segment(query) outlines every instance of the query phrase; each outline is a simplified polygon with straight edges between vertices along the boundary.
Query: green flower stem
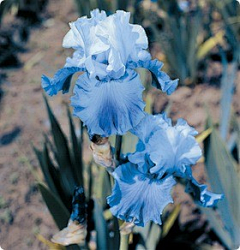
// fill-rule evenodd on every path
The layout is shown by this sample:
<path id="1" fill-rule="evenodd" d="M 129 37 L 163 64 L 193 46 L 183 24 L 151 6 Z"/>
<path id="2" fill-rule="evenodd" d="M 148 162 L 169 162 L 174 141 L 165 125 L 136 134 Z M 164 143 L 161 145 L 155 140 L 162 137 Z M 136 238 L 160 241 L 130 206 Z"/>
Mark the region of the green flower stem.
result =
<path id="1" fill-rule="evenodd" d="M 128 250 L 129 240 L 129 234 L 125 234 L 127 235 L 120 233 L 120 238 L 121 236 L 120 241 L 120 250 Z"/>
<path id="2" fill-rule="evenodd" d="M 117 135 L 116 137 L 115 146 L 115 158 L 118 162 L 120 160 L 120 156 L 122 143 L 122 136 Z"/>

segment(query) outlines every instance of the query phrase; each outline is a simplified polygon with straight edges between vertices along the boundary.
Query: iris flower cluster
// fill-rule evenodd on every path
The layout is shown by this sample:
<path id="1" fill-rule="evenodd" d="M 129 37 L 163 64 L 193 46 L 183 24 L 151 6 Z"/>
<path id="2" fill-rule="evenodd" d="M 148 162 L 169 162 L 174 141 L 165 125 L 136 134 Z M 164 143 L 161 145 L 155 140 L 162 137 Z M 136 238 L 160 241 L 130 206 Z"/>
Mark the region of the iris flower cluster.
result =
<path id="1" fill-rule="evenodd" d="M 115 168 L 112 174 L 115 180 L 112 195 L 106 198 L 113 214 L 119 218 L 128 222 L 132 222 L 136 225 L 144 226 L 149 220 L 161 224 L 160 216 L 167 204 L 173 202 L 171 195 L 172 187 L 176 184 L 175 177 L 184 178 L 187 184 L 186 191 L 192 194 L 197 203 L 204 206 L 214 206 L 222 196 L 208 191 L 206 185 L 199 184 L 192 176 L 191 167 L 203 154 L 194 136 L 198 133 L 181 118 L 173 127 L 171 120 L 164 114 L 154 116 L 144 113 L 145 104 L 142 98 L 143 86 L 136 68 L 146 68 L 151 72 L 154 86 L 169 95 L 176 89 L 179 80 L 171 80 L 169 76 L 161 70 L 163 64 L 158 59 L 153 60 L 148 50 L 148 41 L 144 29 L 139 25 L 129 24 L 130 13 L 119 11 L 108 17 L 104 11 L 92 10 L 90 18 L 84 17 L 78 19 L 70 24 L 70 30 L 63 39 L 63 47 L 75 49 L 71 58 L 67 58 L 64 67 L 56 72 L 53 78 L 42 76 L 42 87 L 51 96 L 61 91 L 65 93 L 69 91 L 72 75 L 77 72 L 84 72 L 78 78 L 73 90 L 74 94 L 71 98 L 71 104 L 74 109 L 73 114 L 81 119 L 87 127 L 89 134 L 107 137 L 114 134 L 122 135 L 129 131 L 140 138 L 135 153 L 127 154 L 127 162 Z"/>
<path id="2" fill-rule="evenodd" d="M 134 25 L 129 23 L 130 13 L 122 11 L 118 11 L 113 15 L 107 16 L 105 12 L 97 10 L 91 11 L 91 18 L 81 17 L 74 22 L 70 23 L 70 30 L 63 39 L 63 47 L 68 48 L 73 48 L 75 51 L 72 57 L 66 59 L 66 63 L 63 68 L 57 71 L 53 78 L 42 76 L 42 87 L 50 96 L 55 95 L 60 91 L 64 93 L 69 91 L 72 75 L 77 72 L 84 72 L 77 80 L 73 91 L 74 95 L 71 99 L 71 104 L 74 108 L 74 115 L 80 118 L 87 127 L 90 134 L 97 134 L 105 137 L 114 134 L 122 135 L 137 125 L 144 117 L 144 109 L 145 105 L 142 99 L 142 91 L 145 89 L 141 83 L 139 75 L 134 69 L 141 67 L 148 69 L 154 76 L 154 85 L 170 95 L 176 88 L 178 81 L 176 80 L 172 81 L 167 74 L 161 71 L 163 64 L 157 60 L 151 60 L 151 56 L 147 50 L 148 46 L 148 41 L 144 29 L 139 25 Z"/>

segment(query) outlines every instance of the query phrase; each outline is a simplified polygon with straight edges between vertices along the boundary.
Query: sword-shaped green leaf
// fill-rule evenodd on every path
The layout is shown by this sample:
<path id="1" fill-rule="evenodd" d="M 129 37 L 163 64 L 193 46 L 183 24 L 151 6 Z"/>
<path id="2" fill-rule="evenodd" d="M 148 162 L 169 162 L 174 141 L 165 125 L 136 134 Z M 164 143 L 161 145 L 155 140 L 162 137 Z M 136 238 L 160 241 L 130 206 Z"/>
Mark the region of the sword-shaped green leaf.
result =
<path id="1" fill-rule="evenodd" d="M 207 172 L 212 189 L 215 192 L 224 194 L 224 199 L 218 203 L 218 208 L 225 227 L 229 233 L 231 238 L 232 243 L 232 247 L 236 246 L 240 244 L 240 237 L 239 239 L 240 231 L 240 192 L 239 194 L 240 186 L 239 179 L 237 175 L 236 166 L 236 162 L 228 151 L 224 143 L 215 128 L 212 128 L 212 132 L 210 136 L 204 141 L 205 161 L 206 167 Z M 215 231 L 219 233 L 219 229 L 216 226 Z"/>
<path id="2" fill-rule="evenodd" d="M 109 249 L 108 246 L 108 235 L 107 224 L 105 220 L 103 215 L 103 211 L 101 206 L 96 199 L 94 202 L 94 219 L 95 229 L 97 233 L 97 249 L 101 249 L 105 250 Z"/>
<path id="3" fill-rule="evenodd" d="M 55 195 L 47 188 L 45 184 L 41 183 L 38 183 L 38 187 L 47 206 L 56 224 L 60 230 L 67 226 L 68 221 L 70 217 L 70 213 L 69 212 L 60 199 Z"/>
<path id="4" fill-rule="evenodd" d="M 61 176 L 62 186 L 64 186 L 69 196 L 71 196 L 73 192 L 74 188 L 76 184 L 76 177 L 74 174 L 72 162 L 70 156 L 67 139 L 62 131 L 60 126 L 51 109 L 45 96 L 44 97 L 45 102 L 47 109 L 48 115 L 50 120 L 52 133 L 56 150 L 56 159 L 60 168 L 61 174 L 62 172 Z"/>
<path id="5" fill-rule="evenodd" d="M 77 178 L 77 182 L 78 186 L 84 186 L 83 179 L 83 171 L 82 152 L 82 146 L 78 141 L 78 139 L 75 132 L 75 129 L 71 115 L 68 108 L 67 112 L 68 114 L 68 115 L 70 130 L 71 139 L 72 145 L 72 154 L 73 160 L 72 158 L 73 166 L 73 171 Z M 83 136 L 82 134 L 79 136 Z"/>

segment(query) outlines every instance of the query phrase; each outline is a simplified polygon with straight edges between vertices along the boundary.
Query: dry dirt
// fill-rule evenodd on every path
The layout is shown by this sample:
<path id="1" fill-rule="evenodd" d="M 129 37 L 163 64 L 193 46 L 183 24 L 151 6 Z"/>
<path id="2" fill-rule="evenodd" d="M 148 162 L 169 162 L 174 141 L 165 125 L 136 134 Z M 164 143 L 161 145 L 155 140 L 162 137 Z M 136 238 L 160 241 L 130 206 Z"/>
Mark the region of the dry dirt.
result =
<path id="1" fill-rule="evenodd" d="M 32 149 L 32 144 L 39 146 L 43 140 L 42 131 L 49 131 L 49 124 L 42 96 L 42 90 L 40 84 L 42 73 L 52 76 L 56 70 L 63 66 L 66 56 L 72 53 L 68 50 L 64 50 L 61 46 L 62 40 L 68 29 L 68 22 L 77 19 L 77 13 L 74 9 L 73 1 L 65 0 L 51 1 L 48 5 L 47 10 L 50 16 L 41 26 L 32 30 L 30 40 L 27 45 L 28 52 L 21 54 L 20 59 L 26 66 L 19 69 L 4 70 L 7 74 L 7 79 L 3 86 L 4 96 L 0 106 L 0 137 L 15 130 L 17 136 L 12 142 L 0 146 L 0 245 L 4 250 L 24 249 L 47 249 L 35 238 L 34 234 L 39 232 L 48 239 L 57 229 L 36 187 L 34 178 L 30 170 L 30 165 L 39 170 L 38 163 Z M 175 120 L 180 117 L 184 118 L 200 132 L 203 130 L 206 116 L 204 105 L 208 104 L 215 121 L 219 120 L 219 105 L 221 94 L 217 87 L 202 84 L 193 88 L 181 87 L 172 95 L 168 97 L 158 91 L 154 91 L 153 96 L 155 97 L 154 110 L 161 110 L 171 99 L 172 103 L 171 116 Z M 60 94 L 50 100 L 50 104 L 67 133 L 66 110 L 63 102 L 68 102 L 69 95 L 64 96 Z M 236 93 L 234 97 L 234 109 L 240 115 L 240 85 L 238 76 Z M 194 168 L 194 173 L 201 181 L 205 181 L 203 166 L 199 165 Z M 29 61 L 35 61 L 32 66 Z"/>

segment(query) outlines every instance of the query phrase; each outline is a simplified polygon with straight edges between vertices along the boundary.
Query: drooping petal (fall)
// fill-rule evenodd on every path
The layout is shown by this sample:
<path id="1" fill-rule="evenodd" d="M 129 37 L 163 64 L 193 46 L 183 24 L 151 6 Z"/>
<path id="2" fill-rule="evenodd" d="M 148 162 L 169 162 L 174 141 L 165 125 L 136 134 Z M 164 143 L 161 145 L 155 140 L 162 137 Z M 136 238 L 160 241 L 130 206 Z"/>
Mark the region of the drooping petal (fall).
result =
<path id="1" fill-rule="evenodd" d="M 108 136 L 114 134 L 123 134 L 138 124 L 144 116 L 143 110 L 145 105 L 142 99 L 142 92 L 144 88 L 140 82 L 139 76 L 135 71 L 129 70 L 123 77 L 117 80 L 101 81 L 89 78 L 87 72 L 79 77 L 74 88 L 74 95 L 71 99 L 71 104 L 74 108 L 74 115 L 81 119 L 87 127 L 90 134 L 97 134 L 103 136 Z"/>
<path id="2" fill-rule="evenodd" d="M 162 66 L 163 68 L 163 63 L 156 59 L 152 60 L 149 60 L 141 61 L 139 65 L 140 66 L 149 70 L 152 74 L 153 81 L 152 83 L 156 88 L 160 89 L 164 92 L 165 92 L 169 95 L 173 93 L 175 90 L 178 84 L 178 79 L 172 80 L 170 78 L 165 72 L 161 71 Z"/>
<path id="3" fill-rule="evenodd" d="M 83 67 L 65 67 L 57 71 L 53 78 L 50 78 L 44 75 L 42 77 L 42 87 L 46 92 L 47 94 L 51 96 L 55 95 L 60 91 L 64 92 L 62 93 L 67 93 L 69 90 L 71 79 L 74 73 L 78 72 L 85 71 L 85 68 Z"/>
<path id="4" fill-rule="evenodd" d="M 115 185 L 113 189 L 112 195 L 107 198 L 108 203 L 111 207 L 110 209 L 114 216 L 118 217 L 118 218 L 128 222 L 132 222 L 133 221 L 135 225 L 141 226 L 145 226 L 148 221 L 152 221 L 158 224 L 161 224 L 161 215 L 163 210 L 168 204 L 173 202 L 171 195 L 172 188 L 175 184 L 175 180 L 172 176 L 168 177 L 163 180 L 159 180 L 155 178 L 151 175 L 147 175 L 142 173 L 138 170 L 137 165 L 130 163 L 125 164 L 121 165 L 114 171 L 113 175 L 115 179 Z"/>
<path id="5" fill-rule="evenodd" d="M 195 179 L 192 174 L 192 171 L 190 166 L 187 166 L 186 169 L 187 170 L 183 173 L 179 173 L 178 176 L 182 178 L 185 178 L 187 182 L 186 183 L 186 187 L 185 191 L 190 194 L 191 194 L 195 202 L 200 205 L 204 207 L 215 207 L 219 200 L 223 199 L 223 195 L 214 193 L 207 190 L 207 185 L 198 183 Z"/>
<path id="6" fill-rule="evenodd" d="M 192 179 L 188 180 L 186 188 L 186 192 L 191 194 L 192 195 L 195 202 L 200 205 L 204 207 L 212 207 L 216 206 L 219 200 L 223 199 L 223 195 L 214 193 L 207 190 L 207 185 L 203 184 L 199 184 L 192 176 Z"/>

